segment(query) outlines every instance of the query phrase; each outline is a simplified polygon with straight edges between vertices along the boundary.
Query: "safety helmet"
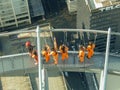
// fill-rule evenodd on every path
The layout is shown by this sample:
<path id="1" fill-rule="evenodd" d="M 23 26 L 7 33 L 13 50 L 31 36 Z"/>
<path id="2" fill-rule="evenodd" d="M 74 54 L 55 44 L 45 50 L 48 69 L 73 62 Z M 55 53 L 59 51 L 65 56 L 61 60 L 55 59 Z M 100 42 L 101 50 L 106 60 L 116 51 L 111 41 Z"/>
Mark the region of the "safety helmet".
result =
<path id="1" fill-rule="evenodd" d="M 29 42 L 28 40 L 25 44 L 26 47 L 30 46 L 31 44 L 30 40 Z"/>

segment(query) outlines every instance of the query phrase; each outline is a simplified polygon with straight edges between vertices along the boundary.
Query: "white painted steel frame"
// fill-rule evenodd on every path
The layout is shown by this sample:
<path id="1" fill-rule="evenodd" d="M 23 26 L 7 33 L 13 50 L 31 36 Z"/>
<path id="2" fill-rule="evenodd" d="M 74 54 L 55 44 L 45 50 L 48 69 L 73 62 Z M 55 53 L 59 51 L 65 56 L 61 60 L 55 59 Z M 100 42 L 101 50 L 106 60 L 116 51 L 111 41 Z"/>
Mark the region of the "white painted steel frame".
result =
<path id="1" fill-rule="evenodd" d="M 106 83 L 108 70 L 108 64 L 109 52 L 110 42 L 111 34 L 110 36 L 111 32 L 111 28 L 109 28 L 108 31 L 107 38 L 106 49 L 105 60 L 103 74 L 102 72 L 101 79 L 100 86 L 99 90 L 106 90 Z"/>
<path id="2" fill-rule="evenodd" d="M 18 53 L 20 54 L 16 54 L 10 55 L 0 56 L 0 59 L 5 58 L 17 57 L 18 56 L 28 55 L 30 53 Z"/>
<path id="3" fill-rule="evenodd" d="M 108 31 L 99 30 L 85 29 L 66 29 L 62 28 L 64 29 L 57 29 L 45 30 L 41 30 L 41 32 L 45 32 L 43 31 L 47 32 L 51 32 L 49 31 L 56 32 L 62 32 L 60 31 L 67 32 L 86 32 L 95 33 L 108 34 Z M 0 32 L 0 36 L 12 35 L 13 34 L 25 33 L 30 32 L 28 33 L 33 32 L 35 32 L 36 29 L 29 30 L 23 31 L 23 28 L 22 30 L 10 32 L 7 32 L 3 33 L 5 32 L 1 33 Z M 120 37 L 120 32 L 111 32 L 111 35 L 119 35 Z"/>
<path id="4" fill-rule="evenodd" d="M 43 89 L 42 88 L 42 68 L 41 64 L 42 66 L 41 61 L 41 53 L 40 40 L 40 34 L 41 30 L 40 30 L 38 25 L 36 30 L 37 34 L 37 44 L 38 58 L 38 62 L 39 60 L 38 65 L 38 69 L 39 71 L 38 72 L 39 76 L 38 74 L 39 78 L 39 90 L 45 90 Z M 43 86 L 43 88 L 44 88 L 44 87 Z"/>
<path id="5" fill-rule="evenodd" d="M 111 32 L 111 30 L 110 27 L 108 31 L 96 30 L 81 29 L 58 29 L 48 30 L 50 31 L 57 32 L 62 31 L 66 32 L 64 31 L 69 32 L 76 32 L 74 31 L 83 32 L 90 32 L 99 33 L 108 34 L 107 39 L 106 52 L 105 59 L 105 63 L 103 77 L 102 81 L 103 81 L 101 85 L 100 83 L 100 90 L 105 90 L 106 86 L 106 79 L 108 64 L 108 58 L 109 52 L 110 40 L 110 36 L 111 34 L 115 35 L 120 35 L 120 33 L 114 33 L 116 32 L 112 33 Z M 41 79 L 42 81 L 42 77 L 41 68 L 42 70 L 41 61 L 41 56 L 39 55 L 41 55 L 40 51 L 41 53 L 40 49 L 41 51 L 40 44 L 40 32 L 44 31 L 42 30 L 40 30 L 38 25 L 36 31 L 37 33 L 37 46 L 38 54 L 39 66 L 38 64 L 39 68 L 38 66 L 39 70 L 39 89 L 42 90 L 42 83 Z M 0 34 L 0 36 L 8 35 L 20 33 L 29 32 L 34 32 L 35 30 L 31 30 L 29 31 L 18 31 L 14 32 L 4 33 Z"/>

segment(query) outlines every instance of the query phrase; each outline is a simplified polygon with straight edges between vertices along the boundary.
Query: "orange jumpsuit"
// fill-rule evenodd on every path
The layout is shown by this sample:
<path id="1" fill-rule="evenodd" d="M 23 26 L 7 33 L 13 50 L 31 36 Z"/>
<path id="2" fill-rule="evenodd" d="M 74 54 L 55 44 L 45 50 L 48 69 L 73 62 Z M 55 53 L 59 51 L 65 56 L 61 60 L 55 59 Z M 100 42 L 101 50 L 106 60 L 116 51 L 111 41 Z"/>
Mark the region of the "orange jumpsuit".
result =
<path id="1" fill-rule="evenodd" d="M 42 53 L 42 54 L 44 57 L 47 63 L 50 59 L 50 56 L 48 51 L 43 50 Z"/>
<path id="2" fill-rule="evenodd" d="M 38 63 L 38 58 L 37 51 L 34 50 L 31 54 L 31 56 L 35 61 L 36 66 Z"/>
<path id="3" fill-rule="evenodd" d="M 33 47 L 34 46 L 30 45 L 26 47 L 28 50 L 30 58 L 31 56 L 35 61 L 36 66 L 38 63 L 38 58 L 37 51 L 33 49 Z"/>
<path id="4" fill-rule="evenodd" d="M 58 64 L 58 53 L 55 51 L 51 51 L 50 55 L 52 55 L 54 62 L 54 64 Z"/>
<path id="5" fill-rule="evenodd" d="M 78 55 L 80 62 L 84 62 L 85 53 L 84 50 L 80 50 Z"/>
<path id="6" fill-rule="evenodd" d="M 91 45 L 88 45 L 87 48 L 88 53 L 87 54 L 87 58 L 90 59 L 91 58 L 93 54 L 93 50 Z"/>
<path id="7" fill-rule="evenodd" d="M 62 60 L 66 60 L 64 59 L 68 60 L 68 56 L 69 58 L 68 53 L 68 47 L 66 45 L 64 49 L 66 50 L 63 51 L 62 47 L 64 46 L 60 46 L 60 48 L 59 49 L 62 57 L 61 58 Z"/>

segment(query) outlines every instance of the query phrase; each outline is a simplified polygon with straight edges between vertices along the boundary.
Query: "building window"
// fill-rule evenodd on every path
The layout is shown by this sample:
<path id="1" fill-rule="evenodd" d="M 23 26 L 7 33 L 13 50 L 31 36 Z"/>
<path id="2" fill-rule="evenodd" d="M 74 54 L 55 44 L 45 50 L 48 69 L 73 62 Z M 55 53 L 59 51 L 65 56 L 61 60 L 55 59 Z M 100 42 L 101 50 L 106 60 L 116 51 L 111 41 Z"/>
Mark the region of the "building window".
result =
<path id="1" fill-rule="evenodd" d="M 5 13 L 5 11 L 2 11 L 2 13 Z"/>

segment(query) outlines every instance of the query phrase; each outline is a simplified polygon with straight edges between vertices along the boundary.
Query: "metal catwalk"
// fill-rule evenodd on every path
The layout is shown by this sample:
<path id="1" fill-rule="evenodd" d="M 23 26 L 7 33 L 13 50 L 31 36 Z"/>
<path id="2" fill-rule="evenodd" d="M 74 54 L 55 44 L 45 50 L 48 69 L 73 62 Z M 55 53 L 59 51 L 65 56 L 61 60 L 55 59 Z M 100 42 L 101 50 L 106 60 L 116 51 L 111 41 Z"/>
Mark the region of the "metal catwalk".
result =
<path id="1" fill-rule="evenodd" d="M 2 47 L 2 56 L 0 56 L 0 71 L 1 75 L 7 75 L 7 73 L 12 72 L 19 72 L 21 71 L 26 74 L 27 73 L 40 72 L 40 68 L 38 67 L 42 67 L 41 70 L 43 70 L 44 69 L 38 77 L 37 81 L 41 81 L 40 77 L 41 77 L 40 75 L 45 75 L 44 79 L 42 82 L 44 81 L 45 86 L 47 84 L 45 83 L 51 82 L 49 76 L 50 75 L 54 74 L 54 72 L 51 74 L 48 72 L 48 74 L 45 73 L 47 69 L 48 70 L 57 70 L 61 72 L 56 73 L 58 76 L 60 81 L 64 88 L 66 88 L 65 82 L 62 76 L 63 76 L 62 72 L 64 71 L 81 72 L 97 73 L 101 74 L 104 70 L 106 54 L 106 52 L 95 52 L 94 56 L 90 59 L 87 59 L 85 56 L 85 61 L 82 63 L 81 64 L 78 60 L 77 54 L 78 56 L 78 50 L 76 49 L 70 49 L 69 52 L 69 59 L 64 62 L 62 62 L 60 54 L 59 56 L 59 60 L 57 65 L 54 65 L 53 62 L 52 57 L 51 60 L 47 63 L 45 63 L 43 58 L 41 55 L 40 60 L 40 65 L 42 66 L 35 66 L 34 64 L 34 60 L 30 57 L 29 56 L 24 47 L 24 43 L 28 40 L 32 41 L 35 46 L 37 46 L 38 43 L 38 40 L 36 40 L 38 34 L 39 38 L 43 38 L 41 40 L 42 43 L 38 44 L 42 47 L 40 49 L 44 46 L 45 43 L 50 44 L 51 47 L 52 45 L 52 38 L 54 35 L 54 34 L 50 32 L 60 32 L 62 31 L 63 33 L 70 32 L 83 34 L 83 32 L 87 32 L 89 34 L 85 34 L 89 37 L 90 37 L 89 33 L 94 33 L 107 35 L 108 33 L 108 31 L 96 30 L 70 29 L 52 29 L 44 31 L 45 30 L 41 30 L 38 28 L 36 28 L 40 30 L 40 33 L 36 34 L 35 30 L 21 31 L 10 32 L 6 33 L 2 33 L 0 34 Z M 110 74 L 119 75 L 120 69 L 119 70 L 120 66 L 120 57 L 119 53 L 113 52 L 108 55 L 108 62 L 107 73 Z M 111 31 L 111 35 L 115 35 L 119 37 L 120 33 L 112 32 Z M 85 46 L 87 44 L 85 43 L 82 38 L 82 42 Z M 67 36 L 64 37 L 63 40 L 66 39 Z M 37 83 L 38 86 L 40 89 L 39 85 L 41 84 Z M 90 39 L 94 41 L 94 38 Z M 68 41 L 69 37 L 68 39 L 67 37 L 67 43 Z M 37 49 L 39 47 L 36 47 L 36 48 Z M 48 79 L 45 78 L 49 77 L 48 78 Z M 56 83 L 56 82 L 57 81 L 53 82 Z M 43 86 L 44 88 L 46 87 L 44 86 Z M 24 36 L 19 36 L 22 35 Z M 9 48 L 8 46 L 9 44 Z M 40 52 L 40 50 L 38 51 Z M 42 83 L 41 85 L 43 85 Z M 82 37 L 83 39 L 83 36 Z"/>

